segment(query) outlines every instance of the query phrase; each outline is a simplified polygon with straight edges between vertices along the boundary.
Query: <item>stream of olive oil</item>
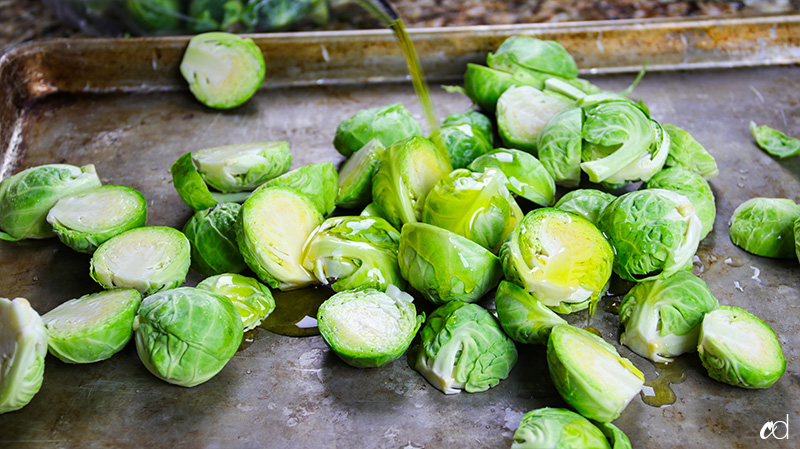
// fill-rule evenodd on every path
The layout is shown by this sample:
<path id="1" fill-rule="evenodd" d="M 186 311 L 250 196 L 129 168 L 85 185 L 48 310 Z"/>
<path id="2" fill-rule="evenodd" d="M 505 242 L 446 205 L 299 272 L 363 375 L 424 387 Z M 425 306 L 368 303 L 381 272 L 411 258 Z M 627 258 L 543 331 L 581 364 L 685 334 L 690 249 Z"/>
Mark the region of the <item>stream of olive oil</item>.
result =
<path id="1" fill-rule="evenodd" d="M 399 18 L 390 25 L 400 43 L 409 71 L 412 83 L 430 129 L 430 133 L 436 132 L 439 128 L 438 120 L 435 113 L 428 86 L 420 61 L 414 46 L 406 30 L 402 19 Z"/>
<path id="2" fill-rule="evenodd" d="M 686 379 L 686 371 L 673 361 L 672 363 L 654 363 L 657 374 L 657 378 L 645 382 L 645 387 L 649 387 L 642 390 L 640 395 L 644 403 L 656 407 L 661 407 L 673 404 L 676 400 L 676 396 L 670 385 L 684 382 Z"/>
<path id="3" fill-rule="evenodd" d="M 334 293 L 330 288 L 324 287 L 311 287 L 286 292 L 277 290 L 272 291 L 277 306 L 270 315 L 261 323 L 260 327 L 281 335 L 299 337 L 310 336 L 319 334 L 316 322 L 317 311 L 320 305 Z"/>

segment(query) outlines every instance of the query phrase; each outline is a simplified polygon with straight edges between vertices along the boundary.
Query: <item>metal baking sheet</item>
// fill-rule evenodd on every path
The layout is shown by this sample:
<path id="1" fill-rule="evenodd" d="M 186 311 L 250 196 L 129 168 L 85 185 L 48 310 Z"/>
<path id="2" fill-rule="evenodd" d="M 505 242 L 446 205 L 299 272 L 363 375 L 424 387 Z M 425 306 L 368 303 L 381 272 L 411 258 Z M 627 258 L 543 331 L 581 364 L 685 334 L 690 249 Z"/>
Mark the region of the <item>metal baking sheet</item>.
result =
<path id="1" fill-rule="evenodd" d="M 523 34 L 560 40 L 575 56 L 585 76 L 605 89 L 623 90 L 647 58 L 650 70 L 633 95 L 646 101 L 654 118 L 686 128 L 717 158 L 721 175 L 710 182 L 717 199 L 717 219 L 713 232 L 701 242 L 694 271 L 705 280 L 721 303 L 742 306 L 774 326 L 788 360 L 786 373 L 771 389 L 750 391 L 710 381 L 695 354 L 679 357 L 672 370 L 685 373 L 686 381 L 671 386 L 678 399 L 671 406 L 651 407 L 637 397 L 615 422 L 639 448 L 750 447 L 797 447 L 800 440 L 800 310 L 800 268 L 794 260 L 772 260 L 750 255 L 730 244 L 727 222 L 735 206 L 754 196 L 787 197 L 800 202 L 800 158 L 774 159 L 757 149 L 748 130 L 750 119 L 800 136 L 800 16 L 749 19 L 594 23 L 553 26 L 482 27 L 411 31 L 431 82 L 434 103 L 439 117 L 471 107 L 464 97 L 444 92 L 437 85 L 457 82 L 467 62 L 480 61 L 508 35 Z M 342 160 L 331 144 L 337 122 L 361 109 L 401 101 L 422 121 L 422 115 L 392 36 L 388 31 L 284 34 L 254 37 L 268 59 L 268 80 L 247 105 L 224 113 L 204 108 L 191 97 L 176 70 L 187 38 L 62 40 L 32 43 L 11 51 L 0 59 L 0 178 L 32 166 L 50 163 L 95 164 L 104 183 L 126 184 L 142 191 L 148 200 L 150 225 L 181 227 L 191 215 L 170 184 L 169 165 L 184 152 L 217 145 L 257 140 L 289 140 L 295 167 L 313 162 Z M 509 378 L 487 392 L 445 396 L 407 366 L 405 357 L 377 369 L 354 369 L 337 359 L 319 336 L 292 338 L 259 329 L 216 378 L 194 388 L 175 387 L 152 376 L 139 361 L 132 344 L 107 361 L 89 365 L 67 365 L 48 355 L 42 389 L 23 410 L 0 415 L 0 447 L 149 447 L 394 448 L 507 447 L 523 413 L 544 406 L 564 406 L 548 377 L 543 347 L 519 345 L 520 359 Z M 88 276 L 89 257 L 71 251 L 56 240 L 0 242 L 0 296 L 26 297 L 41 314 L 70 299 L 100 289 Z M 618 344 L 617 316 L 602 309 L 592 324 L 653 381 L 658 375 L 654 366 Z M 761 438 L 760 431 L 767 421 L 787 421 L 788 439 Z M 201 277 L 192 271 L 186 285 L 194 285 Z"/>

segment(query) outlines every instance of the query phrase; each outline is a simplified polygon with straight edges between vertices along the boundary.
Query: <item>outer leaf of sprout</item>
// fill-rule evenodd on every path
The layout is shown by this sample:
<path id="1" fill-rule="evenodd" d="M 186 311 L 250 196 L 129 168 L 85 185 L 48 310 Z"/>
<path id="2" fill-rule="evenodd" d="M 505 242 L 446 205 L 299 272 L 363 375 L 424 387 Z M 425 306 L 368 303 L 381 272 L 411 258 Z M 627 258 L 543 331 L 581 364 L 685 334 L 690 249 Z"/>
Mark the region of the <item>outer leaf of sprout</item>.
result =
<path id="1" fill-rule="evenodd" d="M 512 86 L 505 91 L 498 100 L 496 113 L 499 133 L 504 144 L 508 147 L 522 150 L 536 155 L 539 136 L 544 127 L 554 116 L 572 106 L 572 102 L 565 97 L 541 91 L 529 86 Z"/>
<path id="2" fill-rule="evenodd" d="M 672 167 L 660 171 L 647 181 L 646 186 L 648 188 L 666 189 L 676 192 L 685 196 L 690 200 L 702 224 L 701 239 L 703 238 L 712 230 L 716 215 L 715 199 L 710 186 L 706 180 L 696 173 L 687 170 L 681 167 Z"/>
<path id="3" fill-rule="evenodd" d="M 372 178 L 377 170 L 383 153 L 387 148 L 377 140 L 373 139 L 347 159 L 340 169 L 338 177 L 339 191 L 336 202 L 337 206 L 349 208 L 363 206 L 369 203 L 372 198 Z"/>
<path id="4" fill-rule="evenodd" d="M 362 110 L 340 123 L 337 127 L 333 143 L 334 147 L 345 157 L 349 157 L 355 152 L 362 148 L 372 139 L 377 139 L 383 146 L 388 147 L 398 141 L 414 136 L 422 136 L 421 126 L 401 102 L 384 106 Z"/>
<path id="5" fill-rule="evenodd" d="M 267 182 L 265 187 L 274 187 L 279 186 L 291 188 L 308 197 L 322 215 L 327 216 L 335 209 L 338 192 L 338 174 L 332 162 L 323 162 L 303 166 L 282 175 Z"/>
<path id="6" fill-rule="evenodd" d="M 197 288 L 211 292 L 228 298 L 233 304 L 242 320 L 243 328 L 245 332 L 256 328 L 277 306 L 269 288 L 257 281 L 256 279 L 238 274 L 225 273 L 209 277 L 197 284 Z"/>
<path id="7" fill-rule="evenodd" d="M 609 190 L 616 190 L 616 188 L 620 188 L 630 181 L 648 180 L 655 174 L 661 170 L 668 156 L 670 145 L 670 139 L 668 134 L 664 130 L 660 123 L 651 119 L 650 122 L 655 132 L 655 138 L 650 147 L 649 151 L 644 152 L 635 160 L 611 176 L 602 181 L 602 184 L 612 186 Z"/>
<path id="8" fill-rule="evenodd" d="M 617 198 L 614 195 L 600 190 L 590 189 L 576 189 L 568 192 L 561 197 L 554 207 L 568 212 L 572 212 L 577 214 L 597 225 L 600 216 L 607 206 Z"/>
<path id="9" fill-rule="evenodd" d="M 172 165 L 170 169 L 174 186 L 179 195 L 188 206 L 195 210 L 204 210 L 214 206 L 219 203 L 212 195 L 208 187 L 194 165 L 191 153 L 186 153 L 177 159 Z"/>
<path id="10" fill-rule="evenodd" d="M 730 236 L 734 244 L 751 253 L 762 257 L 783 258 L 791 258 L 795 256 L 794 234 L 794 224 L 800 216 L 800 205 L 795 204 L 793 200 L 778 198 L 752 198 L 739 205 L 734 211 L 730 220 Z"/>
<path id="11" fill-rule="evenodd" d="M 264 141 L 209 148 L 193 152 L 191 158 L 199 174 L 207 184 L 222 193 L 251 191 L 268 181 L 285 173 L 290 167 L 292 160 L 288 142 L 284 141 Z"/>
<path id="12" fill-rule="evenodd" d="M 0 297 L 0 354 L 4 354 L 0 361 L 0 414 L 17 410 L 28 404 L 41 387 L 47 350 L 47 335 L 40 316 L 24 298 L 8 299 Z"/>
<path id="13" fill-rule="evenodd" d="M 507 335 L 519 343 L 530 344 L 546 344 L 551 330 L 554 326 L 567 323 L 566 321 L 516 284 L 503 280 L 499 285 L 495 294 L 495 304 L 499 321 Z"/>
<path id="14" fill-rule="evenodd" d="M 523 416 L 520 424 L 513 436 L 512 449 L 611 449 L 606 437 L 600 429 L 578 413 L 565 409 L 547 407 L 530 411 Z"/>
<path id="15" fill-rule="evenodd" d="M 713 156 L 686 131 L 673 125 L 663 124 L 664 129 L 670 135 L 670 147 L 669 154 L 665 163 L 666 167 L 680 166 L 701 176 L 707 180 L 715 178 L 719 173 L 717 165 Z"/>
<path id="16" fill-rule="evenodd" d="M 789 137 L 783 133 L 765 125 L 759 126 L 751 120 L 750 125 L 750 130 L 758 145 L 761 148 L 769 154 L 780 158 L 784 158 L 794 156 L 800 154 L 800 139 Z"/>
<path id="17" fill-rule="evenodd" d="M 469 165 L 469 169 L 475 172 L 482 172 L 487 168 L 493 167 L 499 169 L 507 178 L 506 188 L 516 194 L 541 206 L 551 206 L 555 200 L 555 182 L 553 178 L 541 162 L 532 155 L 521 150 L 507 149 L 498 149 L 477 158 Z"/>

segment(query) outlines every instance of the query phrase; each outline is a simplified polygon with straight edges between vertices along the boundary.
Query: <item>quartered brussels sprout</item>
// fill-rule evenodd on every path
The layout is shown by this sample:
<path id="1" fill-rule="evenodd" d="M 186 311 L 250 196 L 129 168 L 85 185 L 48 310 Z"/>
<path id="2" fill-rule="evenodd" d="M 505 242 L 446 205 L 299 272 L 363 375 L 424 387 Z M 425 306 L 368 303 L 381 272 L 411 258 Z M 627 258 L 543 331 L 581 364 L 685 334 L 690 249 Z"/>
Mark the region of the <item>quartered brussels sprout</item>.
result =
<path id="1" fill-rule="evenodd" d="M 289 290 L 318 283 L 313 275 L 302 266 L 303 246 L 313 230 L 323 222 L 323 217 L 309 198 L 293 189 L 282 187 L 266 187 L 257 190 L 243 205 L 237 228 L 237 240 L 241 254 L 247 264 L 259 278 L 273 288 Z"/>
<path id="2" fill-rule="evenodd" d="M 506 334 L 517 342 L 527 344 L 546 344 L 551 330 L 555 326 L 561 324 L 568 324 L 565 320 L 516 284 L 503 280 L 497 288 L 495 295 L 495 304 L 499 321 Z"/>
<path id="3" fill-rule="evenodd" d="M 0 184 L 0 239 L 14 241 L 27 238 L 38 239 L 49 238 L 55 236 L 52 226 L 45 220 L 50 209 L 62 198 L 100 187 L 101 183 L 92 164 L 81 167 L 64 164 L 52 164 L 29 168 L 3 180 Z"/>
<path id="4" fill-rule="evenodd" d="M 412 297 L 394 287 L 390 287 L 385 293 L 374 289 L 352 290 L 335 293 L 320 306 L 317 314 L 318 326 L 321 335 L 334 352 L 346 363 L 357 368 L 378 367 L 399 358 L 408 348 L 417 331 L 425 320 L 424 313 L 417 316 Z"/>
<path id="5" fill-rule="evenodd" d="M 511 86 L 498 99 L 496 111 L 498 130 L 502 141 L 507 147 L 522 150 L 533 154 L 537 154 L 539 136 L 545 126 L 552 118 L 573 105 L 572 101 L 565 97 L 549 92 L 545 92 L 530 86 Z"/>
<path id="6" fill-rule="evenodd" d="M 0 297 L 0 366 L 0 414 L 17 410 L 28 404 L 41 387 L 48 344 L 46 332 L 40 316 L 25 298 L 8 299 Z"/>
<path id="7" fill-rule="evenodd" d="M 702 226 L 700 237 L 702 239 L 712 230 L 716 215 L 716 208 L 714 195 L 709 184 L 704 178 L 697 174 L 680 167 L 673 167 L 664 169 L 655 174 L 646 184 L 647 189 L 665 189 L 673 191 L 685 196 L 690 200 L 701 222 Z"/>
<path id="8" fill-rule="evenodd" d="M 318 24 L 323 24 L 327 22 L 329 13 L 327 0 L 249 0 L 242 14 L 242 21 L 249 31 L 259 32 L 280 30 L 296 23 L 307 19 Z"/>
<path id="9" fill-rule="evenodd" d="M 354 216 L 329 218 L 314 230 L 306 242 L 303 252 L 303 267 L 314 275 L 321 284 L 331 283 L 332 289 L 337 292 L 345 290 L 371 288 L 383 291 L 391 284 L 404 289 L 405 281 L 401 276 L 397 255 L 400 233 L 385 220 L 378 217 Z"/>
<path id="10" fill-rule="evenodd" d="M 141 27 L 146 31 L 167 33 L 179 29 L 181 23 L 182 11 L 182 5 L 180 0 L 125 0 L 125 8 L 129 16 Z"/>
<path id="11" fill-rule="evenodd" d="M 686 131 L 676 126 L 667 124 L 663 124 L 664 129 L 668 134 L 670 138 L 670 147 L 668 156 L 664 166 L 669 167 L 679 166 L 697 174 L 708 180 L 715 178 L 719 173 L 718 167 L 713 156 Z"/>
<path id="12" fill-rule="evenodd" d="M 624 298 L 619 307 L 620 324 L 624 328 L 619 341 L 641 356 L 657 363 L 671 362 L 674 357 L 696 349 L 700 327 L 705 314 L 717 308 L 719 304 L 704 281 L 687 271 L 680 271 L 666 278 L 642 282 L 634 286 Z"/>
<path id="13" fill-rule="evenodd" d="M 257 45 L 249 38 L 223 32 L 208 32 L 192 37 L 181 61 L 180 70 L 192 93 L 200 102 L 209 107 L 220 109 L 230 109 L 245 103 L 253 96 L 264 81 L 266 70 L 264 57 Z"/>
<path id="14" fill-rule="evenodd" d="M 184 282 L 190 266 L 190 243 L 183 233 L 173 228 L 156 226 L 147 226 L 129 230 L 111 238 L 99 246 L 92 257 L 90 265 L 90 274 L 93 279 L 106 289 L 119 288 L 134 288 L 145 296 L 164 290 L 175 288 Z"/>
<path id="15" fill-rule="evenodd" d="M 398 260 L 401 274 L 413 288 L 420 292 L 425 298 L 437 305 L 451 301 L 476 302 L 498 284 L 503 275 L 500 260 L 491 252 L 472 241 L 442 228 L 423 223 L 410 223 L 403 226 L 399 243 Z"/>
<path id="16" fill-rule="evenodd" d="M 107 359 L 117 353 L 126 345 L 133 335 L 133 321 L 141 301 L 141 295 L 137 290 L 130 288 L 119 288 L 86 295 L 63 303 L 41 317 L 47 332 L 49 352 L 64 362 L 78 364 L 91 363 Z"/>
<path id="17" fill-rule="evenodd" d="M 374 174 L 372 190 L 373 201 L 386 212 L 386 217 L 393 226 L 400 228 L 403 223 L 415 222 L 420 220 L 427 195 L 437 182 L 453 170 L 448 155 L 438 149 L 430 140 L 422 137 L 411 137 L 391 145 L 383 154 L 378 171 Z"/>
<path id="18" fill-rule="evenodd" d="M 544 208 L 531 211 L 523 219 L 503 245 L 500 252 L 506 279 L 522 287 L 545 305 L 560 313 L 569 313 L 591 307 L 590 312 L 594 312 L 594 306 L 607 289 L 614 261 L 614 251 L 603 235 L 592 223 L 578 215 L 552 208 Z"/>
<path id="19" fill-rule="evenodd" d="M 242 320 L 232 302 L 226 297 L 197 288 L 183 287 L 157 293 L 144 298 L 133 323 L 137 352 L 145 367 L 158 378 L 175 385 L 190 387 L 206 382 L 222 370 L 238 349 L 243 338 Z"/>
<path id="20" fill-rule="evenodd" d="M 672 191 L 661 189 L 648 189 L 628 193 L 621 196 L 609 205 L 600 217 L 598 225 L 616 251 L 614 262 L 614 272 L 625 280 L 638 281 L 667 277 L 690 265 L 699 244 L 702 225 L 690 201 L 684 196 Z"/>
<path id="21" fill-rule="evenodd" d="M 497 321 L 487 310 L 480 306 L 459 301 L 452 301 L 436 309 L 430 316 L 420 332 L 420 340 L 412 345 L 408 357 L 408 364 L 425 377 L 432 385 L 446 394 L 459 393 L 463 390 L 471 393 L 484 391 L 494 386 L 507 377 L 517 360 L 518 353 L 513 341 L 505 335 Z"/>
<path id="22" fill-rule="evenodd" d="M 790 258 L 795 257 L 794 231 L 794 224 L 800 216 L 800 206 L 790 199 L 776 198 L 759 198 L 748 200 L 739 205 L 734 211 L 730 220 L 730 235 L 733 243 L 748 252 L 762 257 L 781 258 Z"/>
<path id="23" fill-rule="evenodd" d="M 597 426 L 579 414 L 566 409 L 545 407 L 540 409 L 533 410 L 523 415 L 521 422 L 513 437 L 512 449 L 612 449 L 620 449 L 631 448 L 630 442 L 626 435 L 612 424 L 608 423 L 601 423 Z"/>
<path id="24" fill-rule="evenodd" d="M 320 213 L 325 216 L 329 215 L 335 207 L 338 194 L 338 174 L 332 162 L 323 162 L 303 166 L 282 175 L 267 182 L 264 186 L 271 187 L 280 186 L 290 188 L 308 197 Z"/>
<path id="25" fill-rule="evenodd" d="M 361 110 L 351 117 L 341 122 L 337 127 L 333 143 L 337 151 L 346 157 L 350 157 L 355 152 L 362 148 L 372 139 L 378 139 L 386 148 L 398 141 L 414 136 L 422 136 L 421 126 L 401 102 L 384 106 Z"/>
<path id="26" fill-rule="evenodd" d="M 236 238 L 237 222 L 241 207 L 239 203 L 221 203 L 211 208 L 196 212 L 184 226 L 183 231 L 191 246 L 191 267 L 207 276 L 225 273 L 238 273 L 245 270 L 247 266 L 240 252 Z"/>
<path id="27" fill-rule="evenodd" d="M 758 146 L 769 154 L 777 157 L 784 158 L 800 154 L 800 139 L 789 137 L 785 134 L 773 128 L 764 125 L 758 126 L 755 122 L 751 121 L 750 126 L 751 133 L 756 140 Z"/>
<path id="28" fill-rule="evenodd" d="M 372 199 L 372 179 L 379 166 L 381 157 L 386 148 L 380 141 L 373 139 L 347 159 L 341 167 L 338 176 L 338 194 L 335 205 L 347 208 L 363 206 L 369 203 Z"/>
<path id="29" fill-rule="evenodd" d="M 494 143 L 494 127 L 491 120 L 485 115 L 476 111 L 470 111 L 463 113 L 452 113 L 447 115 L 443 121 L 442 126 L 453 126 L 465 124 L 468 124 L 481 135 L 483 136 L 490 145 Z"/>
<path id="30" fill-rule="evenodd" d="M 188 7 L 187 28 L 194 33 L 200 33 L 212 31 L 231 31 L 240 19 L 243 11 L 245 1 L 241 0 L 191 0 Z"/>
<path id="31" fill-rule="evenodd" d="M 561 44 L 555 41 L 546 41 L 526 36 L 513 36 L 506 39 L 494 53 L 490 53 L 487 58 L 487 65 L 492 68 L 508 70 L 523 69 L 530 71 L 540 72 L 565 78 L 576 78 L 578 74 L 577 66 L 572 57 Z"/>
<path id="32" fill-rule="evenodd" d="M 617 418 L 636 395 L 640 392 L 644 382 L 644 376 L 629 360 L 620 356 L 615 348 L 600 337 L 583 329 L 568 325 L 560 325 L 553 328 L 548 341 L 547 354 L 548 367 L 552 381 L 562 398 L 573 408 L 585 417 L 601 422 L 609 422 Z"/>
<path id="33" fill-rule="evenodd" d="M 776 334 L 765 322 L 741 308 L 730 306 L 722 306 L 716 310 L 705 315 L 702 323 L 697 350 L 701 361 L 711 378 L 732 385 L 750 389 L 769 388 L 784 374 L 786 366 L 786 361 Z"/>
<path id="34" fill-rule="evenodd" d="M 555 200 L 555 183 L 553 178 L 541 162 L 532 155 L 523 151 L 512 149 L 496 149 L 477 158 L 469 165 L 469 169 L 475 172 L 482 172 L 488 168 L 497 168 L 505 175 L 508 181 L 505 186 L 512 192 L 541 206 L 552 206 Z"/>
<path id="35" fill-rule="evenodd" d="M 596 225 L 600 216 L 609 204 L 617 198 L 612 194 L 598 190 L 592 189 L 577 189 L 568 192 L 561 197 L 554 207 L 564 211 L 576 213 Z"/>
<path id="36" fill-rule="evenodd" d="M 226 297 L 232 302 L 241 317 L 244 332 L 255 328 L 277 307 L 270 289 L 253 278 L 233 273 L 225 273 L 209 277 L 197 284 L 196 288 Z"/>

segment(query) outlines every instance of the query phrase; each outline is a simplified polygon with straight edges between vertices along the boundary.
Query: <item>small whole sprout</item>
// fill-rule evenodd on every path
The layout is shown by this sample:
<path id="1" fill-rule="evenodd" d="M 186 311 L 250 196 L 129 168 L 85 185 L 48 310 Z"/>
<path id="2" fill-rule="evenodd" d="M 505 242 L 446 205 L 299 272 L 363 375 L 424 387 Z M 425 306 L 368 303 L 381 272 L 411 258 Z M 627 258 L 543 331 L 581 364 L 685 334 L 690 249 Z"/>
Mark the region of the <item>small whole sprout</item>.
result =
<path id="1" fill-rule="evenodd" d="M 194 33 L 201 33 L 211 31 L 231 31 L 240 20 L 244 6 L 242 0 L 191 0 L 188 9 L 187 28 Z"/>
<path id="2" fill-rule="evenodd" d="M 525 344 L 546 344 L 552 328 L 560 324 L 567 324 L 567 321 L 562 318 L 541 302 L 529 294 L 525 290 L 513 283 L 503 280 L 499 285 L 495 294 L 495 302 L 498 318 L 502 327 L 507 335 L 517 342 Z"/>
<path id="3" fill-rule="evenodd" d="M 492 68 L 508 70 L 521 69 L 533 72 L 539 72 L 568 79 L 577 77 L 578 73 L 577 65 L 572 57 L 562 45 L 555 41 L 538 39 L 527 36 L 512 36 L 505 40 L 494 53 L 490 53 L 487 58 L 487 65 Z"/>
<path id="4" fill-rule="evenodd" d="M 206 382 L 222 370 L 238 349 L 243 338 L 242 320 L 232 302 L 226 297 L 197 288 L 182 287 L 160 292 L 144 298 L 133 323 L 137 353 L 147 369 L 158 378 L 175 385 L 190 387 Z"/>
<path id="5" fill-rule="evenodd" d="M 121 350 L 133 336 L 133 321 L 141 301 L 141 295 L 137 290 L 129 288 L 119 288 L 86 295 L 63 303 L 42 316 L 48 339 L 49 352 L 64 362 L 77 364 L 92 363 L 107 359 Z"/>
<path id="6" fill-rule="evenodd" d="M 354 153 L 365 146 L 371 139 L 377 139 L 383 146 L 388 147 L 398 141 L 414 136 L 422 136 L 421 126 L 401 102 L 388 105 L 362 110 L 340 123 L 337 127 L 333 143 L 335 149 L 345 157 L 349 157 Z"/>
<path id="7" fill-rule="evenodd" d="M 224 32 L 208 32 L 192 37 L 181 61 L 180 72 L 189 85 L 189 89 L 198 101 L 209 107 L 219 109 L 230 109 L 241 105 L 249 100 L 263 83 L 266 71 L 264 56 L 252 39 Z"/>
<path id="8" fill-rule="evenodd" d="M 748 252 L 762 257 L 781 258 L 793 258 L 796 254 L 794 240 L 794 224 L 800 216 L 800 206 L 790 199 L 778 198 L 763 198 L 759 197 L 747 200 L 738 206 L 734 211 L 730 220 L 730 236 L 733 243 Z"/>
<path id="9" fill-rule="evenodd" d="M 506 378 L 517 361 L 518 353 L 513 341 L 504 334 L 496 319 L 484 308 L 476 304 L 452 301 L 436 309 L 430 316 L 420 332 L 420 340 L 412 345 L 408 357 L 408 364 L 425 377 L 432 385 L 446 394 L 460 393 L 462 390 L 471 393 L 484 391 L 495 386 L 502 380 Z"/>
<path id="10" fill-rule="evenodd" d="M 751 389 L 769 388 L 785 373 L 786 363 L 778 338 L 772 328 L 759 318 L 740 308 L 732 306 L 722 306 L 716 310 L 705 315 L 702 323 L 697 350 L 701 361 L 711 378 L 735 386 Z"/>
<path id="11" fill-rule="evenodd" d="M 275 309 L 276 305 L 270 289 L 253 278 L 234 273 L 225 273 L 209 277 L 197 284 L 196 288 L 226 297 L 232 302 L 241 317 L 244 332 L 254 329 Z"/>
<path id="12" fill-rule="evenodd" d="M 460 123 L 456 124 L 445 124 L 429 136 L 432 142 L 449 155 L 453 168 L 463 168 L 467 166 L 476 158 L 492 150 L 492 145 L 490 141 L 480 128 L 475 127 L 469 123 Z"/>
<path id="13" fill-rule="evenodd" d="M 469 111 L 464 113 L 452 113 L 447 115 L 442 123 L 442 126 L 452 126 L 466 124 L 471 125 L 479 134 L 483 136 L 490 145 L 494 142 L 494 127 L 491 120 L 485 115 L 477 111 Z"/>
<path id="14" fill-rule="evenodd" d="M 546 407 L 527 412 L 522 418 L 519 426 L 514 434 L 511 449 L 584 449 L 588 448 L 603 449 L 616 449 L 631 448 L 630 441 L 624 433 L 611 423 L 601 423 L 597 426 L 579 414 L 567 409 Z"/>
<path id="15" fill-rule="evenodd" d="M 242 13 L 242 21 L 249 31 L 261 32 L 281 30 L 307 19 L 319 25 L 327 23 L 329 14 L 328 2 L 324 0 L 249 0 Z"/>
<path id="16" fill-rule="evenodd" d="M 800 154 L 800 139 L 790 137 L 780 131 L 765 125 L 758 126 L 755 122 L 751 121 L 750 126 L 751 133 L 756 140 L 757 145 L 769 154 L 780 158 L 784 158 L 794 156 Z"/>
<path id="17" fill-rule="evenodd" d="M 673 191 L 685 196 L 690 200 L 701 222 L 702 226 L 700 237 L 702 239 L 712 230 L 716 215 L 716 208 L 714 195 L 708 182 L 702 177 L 681 167 L 674 167 L 661 170 L 645 183 L 647 189 L 665 189 Z"/>
<path id="18" fill-rule="evenodd" d="M 612 194 L 594 189 L 576 189 L 568 192 L 561 197 L 554 207 L 561 210 L 578 214 L 584 218 L 597 225 L 600 216 L 609 204 L 617 198 Z"/>
<path id="19" fill-rule="evenodd" d="M 335 209 L 338 192 L 338 174 L 334 165 L 330 161 L 302 166 L 267 182 L 265 187 L 283 187 L 290 188 L 308 197 L 323 217 L 328 215 Z"/>
<path id="20" fill-rule="evenodd" d="M 708 180 L 715 178 L 719 173 L 718 167 L 713 156 L 686 131 L 676 126 L 667 124 L 663 124 L 664 129 L 668 134 L 670 138 L 670 146 L 669 153 L 664 165 L 666 167 L 672 167 L 679 166 L 699 175 Z"/>
<path id="21" fill-rule="evenodd" d="M 0 356 L 0 414 L 18 410 L 26 406 L 40 389 L 43 380 L 45 360 L 48 344 L 47 335 L 41 318 L 26 299 L 22 298 L 9 299 L 0 297 Z"/>
<path id="22" fill-rule="evenodd" d="M 180 0 L 125 0 L 125 9 L 134 22 L 145 31 L 161 34 L 177 31 L 180 27 L 182 14 L 182 6 Z"/>
<path id="23" fill-rule="evenodd" d="M 379 166 L 381 157 L 386 148 L 380 141 L 373 139 L 344 162 L 338 174 L 338 194 L 335 205 L 347 208 L 366 206 L 372 199 L 372 179 Z"/>
<path id="24" fill-rule="evenodd" d="M 412 297 L 392 285 L 385 293 L 374 289 L 350 290 L 334 294 L 320 306 L 317 314 L 318 326 L 321 335 L 334 352 L 349 365 L 357 368 L 378 367 L 397 359 L 407 350 L 419 328 L 425 320 L 424 313 L 417 316 Z"/>
<path id="25" fill-rule="evenodd" d="M 550 92 L 545 92 L 530 86 L 511 86 L 498 98 L 496 114 L 499 134 L 505 146 L 525 151 L 533 154 L 537 154 L 539 136 L 545 126 L 556 115 L 572 106 L 573 102 L 567 98 Z"/>
<path id="26" fill-rule="evenodd" d="M 191 246 L 191 267 L 208 276 L 225 273 L 238 273 L 244 271 L 247 267 L 236 240 L 237 219 L 241 210 L 241 205 L 237 203 L 221 203 L 208 209 L 197 211 L 184 226 L 183 231 Z"/>
<path id="27" fill-rule="evenodd" d="M 469 165 L 469 169 L 475 172 L 482 172 L 488 168 L 497 168 L 506 176 L 507 180 L 506 186 L 509 191 L 541 206 L 552 206 L 555 200 L 555 182 L 553 178 L 541 162 L 532 155 L 523 151 L 512 149 L 496 149 L 477 158 Z"/>

